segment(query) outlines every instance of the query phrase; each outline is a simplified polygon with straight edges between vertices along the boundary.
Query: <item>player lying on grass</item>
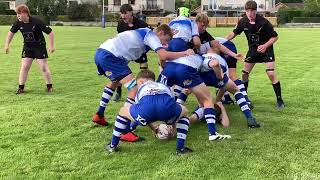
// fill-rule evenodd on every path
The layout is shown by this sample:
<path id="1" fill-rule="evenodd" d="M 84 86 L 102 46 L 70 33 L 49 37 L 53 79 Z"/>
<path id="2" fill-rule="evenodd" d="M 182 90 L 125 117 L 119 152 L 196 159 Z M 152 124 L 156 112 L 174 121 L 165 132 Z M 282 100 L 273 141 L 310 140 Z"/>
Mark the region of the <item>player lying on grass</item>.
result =
<path id="1" fill-rule="evenodd" d="M 155 74 L 148 70 L 142 70 L 137 76 L 136 80 L 138 88 L 138 92 L 136 96 L 136 103 L 131 105 L 125 106 L 121 108 L 115 122 L 112 139 L 110 143 L 105 146 L 108 151 L 112 152 L 116 151 L 120 140 L 120 135 L 129 131 L 129 122 L 134 121 L 140 125 L 145 126 L 156 121 L 162 121 L 168 124 L 175 124 L 176 126 L 177 136 L 176 151 L 178 155 L 182 154 L 193 151 L 185 146 L 185 141 L 187 136 L 189 125 L 189 119 L 187 118 L 188 112 L 186 108 L 182 105 L 180 105 L 176 102 L 170 89 L 166 86 L 160 83 L 155 82 Z"/>

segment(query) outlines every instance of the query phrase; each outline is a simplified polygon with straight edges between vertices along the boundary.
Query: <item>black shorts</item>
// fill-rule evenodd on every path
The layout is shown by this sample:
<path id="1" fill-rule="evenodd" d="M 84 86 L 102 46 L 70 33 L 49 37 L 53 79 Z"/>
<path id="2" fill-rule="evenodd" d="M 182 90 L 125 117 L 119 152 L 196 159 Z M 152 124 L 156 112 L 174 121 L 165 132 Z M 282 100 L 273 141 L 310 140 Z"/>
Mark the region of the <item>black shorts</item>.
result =
<path id="1" fill-rule="evenodd" d="M 261 63 L 274 62 L 275 60 L 274 54 L 273 50 L 268 50 L 264 53 L 259 53 L 256 51 L 250 51 L 250 49 L 247 53 L 246 57 L 245 62 L 250 63 Z"/>
<path id="2" fill-rule="evenodd" d="M 147 63 L 148 60 L 147 57 L 146 53 L 142 54 L 142 56 L 138 59 L 134 61 L 137 63 Z"/>
<path id="3" fill-rule="evenodd" d="M 225 59 L 227 63 L 229 69 L 230 68 L 236 68 L 237 63 L 237 59 L 235 59 L 235 58 L 225 54 L 221 53 L 221 55 L 220 53 L 221 57 Z"/>
<path id="4" fill-rule="evenodd" d="M 48 58 L 48 55 L 47 50 L 45 45 L 41 45 L 39 46 L 24 46 L 22 52 L 22 58 L 26 58 L 39 59 L 44 59 Z"/>

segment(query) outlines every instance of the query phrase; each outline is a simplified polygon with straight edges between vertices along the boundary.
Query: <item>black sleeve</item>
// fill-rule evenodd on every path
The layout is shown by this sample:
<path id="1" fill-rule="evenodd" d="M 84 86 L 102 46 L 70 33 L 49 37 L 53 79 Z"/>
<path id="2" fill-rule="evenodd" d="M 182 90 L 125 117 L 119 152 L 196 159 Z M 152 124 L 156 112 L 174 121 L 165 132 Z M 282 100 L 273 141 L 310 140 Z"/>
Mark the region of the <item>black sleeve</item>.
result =
<path id="1" fill-rule="evenodd" d="M 149 25 L 145 22 L 141 20 L 138 20 L 138 28 L 142 28 L 149 27 Z"/>
<path id="2" fill-rule="evenodd" d="M 117 30 L 118 33 L 122 32 L 121 31 L 121 21 L 118 21 Z"/>
<path id="3" fill-rule="evenodd" d="M 17 21 L 15 21 L 10 30 L 12 33 L 16 33 L 20 28 L 18 19 Z"/>
<path id="4" fill-rule="evenodd" d="M 267 20 L 266 19 L 266 24 L 265 22 L 264 27 L 266 34 L 269 34 L 270 36 L 270 38 L 275 37 L 279 36 L 278 35 L 276 31 L 274 29 L 271 23 Z"/>
<path id="5" fill-rule="evenodd" d="M 37 24 L 41 31 L 45 32 L 46 34 L 50 34 L 52 31 L 52 29 L 42 21 L 41 20 L 37 20 Z"/>
<path id="6" fill-rule="evenodd" d="M 242 33 L 244 29 L 245 23 L 244 18 L 243 18 L 239 20 L 238 23 L 233 31 L 236 35 L 238 35 Z"/>

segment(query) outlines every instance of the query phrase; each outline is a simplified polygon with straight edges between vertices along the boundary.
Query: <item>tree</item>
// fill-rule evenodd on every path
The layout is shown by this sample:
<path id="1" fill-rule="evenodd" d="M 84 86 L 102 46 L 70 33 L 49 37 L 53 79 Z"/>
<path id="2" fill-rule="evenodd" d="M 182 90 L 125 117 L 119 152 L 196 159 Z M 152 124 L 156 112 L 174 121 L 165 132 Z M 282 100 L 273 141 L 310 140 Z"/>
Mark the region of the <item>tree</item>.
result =
<path id="1" fill-rule="evenodd" d="M 175 2 L 176 9 L 180 7 L 187 7 L 191 9 L 189 10 L 193 10 L 201 5 L 201 0 L 176 0 Z"/>
<path id="2" fill-rule="evenodd" d="M 317 2 L 320 0 L 306 0 L 304 1 L 305 15 L 308 17 L 320 17 L 320 2 Z"/>

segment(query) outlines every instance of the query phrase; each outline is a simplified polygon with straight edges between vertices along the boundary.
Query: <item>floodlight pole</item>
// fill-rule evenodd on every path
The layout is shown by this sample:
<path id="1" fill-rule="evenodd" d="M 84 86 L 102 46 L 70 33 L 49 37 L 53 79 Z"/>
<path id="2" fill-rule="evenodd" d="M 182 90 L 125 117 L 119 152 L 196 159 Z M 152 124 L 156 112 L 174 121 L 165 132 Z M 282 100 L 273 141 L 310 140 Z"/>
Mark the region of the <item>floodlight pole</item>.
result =
<path id="1" fill-rule="evenodd" d="M 103 0 L 102 3 L 103 3 L 102 6 L 102 11 L 101 24 L 102 28 L 105 28 L 105 0 Z"/>

